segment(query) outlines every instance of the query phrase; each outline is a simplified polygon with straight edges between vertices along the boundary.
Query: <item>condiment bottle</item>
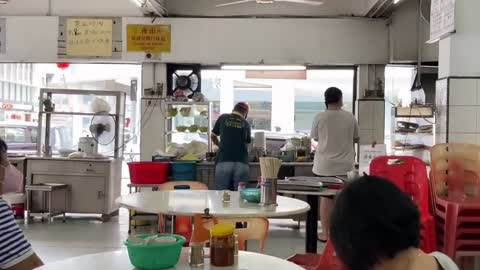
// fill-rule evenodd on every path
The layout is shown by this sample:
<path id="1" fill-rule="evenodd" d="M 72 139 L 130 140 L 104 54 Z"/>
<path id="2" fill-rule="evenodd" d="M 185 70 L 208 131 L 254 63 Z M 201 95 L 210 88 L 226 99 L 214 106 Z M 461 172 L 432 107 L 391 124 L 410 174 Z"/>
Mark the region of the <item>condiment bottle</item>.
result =
<path id="1" fill-rule="evenodd" d="M 231 197 L 229 192 L 228 191 L 224 191 L 223 195 L 223 199 L 221 200 L 225 203 L 231 202 L 230 201 Z"/>
<path id="2" fill-rule="evenodd" d="M 234 246 L 234 255 L 237 256 L 239 255 L 239 243 L 238 236 L 236 233 L 234 236 L 235 245 Z"/>
<path id="3" fill-rule="evenodd" d="M 203 247 L 204 249 L 204 245 L 202 242 L 199 242 L 195 243 L 190 243 L 190 255 L 189 262 L 191 267 L 199 267 L 203 265 L 204 263 L 204 256 L 205 258 Z"/>
<path id="4" fill-rule="evenodd" d="M 233 266 L 235 263 L 235 247 L 234 226 L 230 224 L 217 224 L 210 229 L 210 257 L 211 265 L 219 267 L 224 267 Z"/>
<path id="5" fill-rule="evenodd" d="M 235 243 L 234 250 L 234 264 L 236 265 L 238 264 L 239 250 L 239 243 L 238 236 L 236 233 L 234 236 Z"/>
<path id="6" fill-rule="evenodd" d="M 242 192 L 246 187 L 246 182 L 240 182 L 238 185 L 238 191 L 239 199 L 242 203 L 243 199 L 242 196 Z"/>

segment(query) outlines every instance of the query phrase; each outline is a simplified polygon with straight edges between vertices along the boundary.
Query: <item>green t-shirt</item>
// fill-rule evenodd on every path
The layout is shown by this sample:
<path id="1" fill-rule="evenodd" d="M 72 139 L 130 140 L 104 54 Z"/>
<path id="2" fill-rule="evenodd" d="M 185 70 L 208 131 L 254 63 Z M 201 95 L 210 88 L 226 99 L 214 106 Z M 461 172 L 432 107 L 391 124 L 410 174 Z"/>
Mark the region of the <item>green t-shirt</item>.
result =
<path id="1" fill-rule="evenodd" d="M 239 162 L 248 163 L 248 145 L 251 141 L 251 131 L 249 123 L 240 115 L 234 113 L 230 114 L 225 114 L 220 116 L 214 126 L 212 132 L 216 135 L 220 136 L 220 144 L 216 159 L 217 163 L 222 162 Z"/>

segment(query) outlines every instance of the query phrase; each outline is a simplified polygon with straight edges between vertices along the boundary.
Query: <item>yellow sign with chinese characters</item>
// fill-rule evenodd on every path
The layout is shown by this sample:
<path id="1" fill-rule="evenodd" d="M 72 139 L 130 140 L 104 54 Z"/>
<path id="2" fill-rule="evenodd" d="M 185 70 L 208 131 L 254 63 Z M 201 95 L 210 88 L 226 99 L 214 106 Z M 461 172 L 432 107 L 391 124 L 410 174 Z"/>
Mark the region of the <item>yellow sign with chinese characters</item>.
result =
<path id="1" fill-rule="evenodd" d="M 171 50 L 171 25 L 151 25 L 129 24 L 127 27 L 127 51 L 139 51 L 151 53 L 170 52 Z"/>
<path id="2" fill-rule="evenodd" d="M 66 53 L 67 57 L 111 57 L 112 53 L 113 23 L 113 19 L 82 18 L 68 18 L 66 22 Z"/>

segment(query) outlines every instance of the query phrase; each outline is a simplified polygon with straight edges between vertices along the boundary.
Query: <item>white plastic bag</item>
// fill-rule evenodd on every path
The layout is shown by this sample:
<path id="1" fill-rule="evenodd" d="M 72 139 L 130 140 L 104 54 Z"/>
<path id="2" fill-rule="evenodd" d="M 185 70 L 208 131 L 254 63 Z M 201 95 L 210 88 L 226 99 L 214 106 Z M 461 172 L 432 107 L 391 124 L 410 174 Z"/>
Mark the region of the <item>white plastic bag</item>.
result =
<path id="1" fill-rule="evenodd" d="M 91 109 L 93 113 L 105 112 L 109 113 L 111 109 L 111 107 L 109 103 L 103 99 L 99 98 L 96 98 L 91 104 Z"/>

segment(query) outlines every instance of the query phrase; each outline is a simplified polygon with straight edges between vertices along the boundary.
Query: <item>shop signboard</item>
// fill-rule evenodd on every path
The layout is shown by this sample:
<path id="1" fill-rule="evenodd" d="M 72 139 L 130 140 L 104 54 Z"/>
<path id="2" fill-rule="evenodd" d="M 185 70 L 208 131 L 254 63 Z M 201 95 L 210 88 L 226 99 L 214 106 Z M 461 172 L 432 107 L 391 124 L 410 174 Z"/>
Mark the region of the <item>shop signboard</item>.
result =
<path id="1" fill-rule="evenodd" d="M 159 24 L 154 25 L 128 24 L 127 27 L 127 51 L 131 52 L 138 51 L 143 52 L 152 53 L 171 52 L 171 26 Z"/>
<path id="2" fill-rule="evenodd" d="M 455 0 L 432 0 L 431 3 L 430 28 L 430 39 L 427 43 L 433 43 L 455 32 Z"/>
<path id="3" fill-rule="evenodd" d="M 3 110 L 9 110 L 28 111 L 33 111 L 33 106 L 31 105 L 22 104 L 18 104 L 7 102 L 0 102 L 0 109 Z"/>
<path id="4" fill-rule="evenodd" d="M 112 56 L 113 21 L 108 19 L 84 18 L 68 18 L 66 24 L 66 50 L 67 56 L 76 57 L 82 56 L 93 57 L 99 56 L 100 57 L 107 57 Z"/>

